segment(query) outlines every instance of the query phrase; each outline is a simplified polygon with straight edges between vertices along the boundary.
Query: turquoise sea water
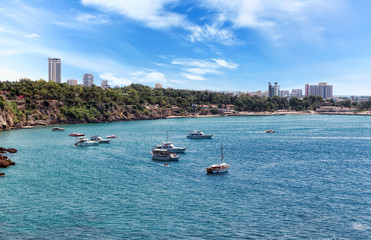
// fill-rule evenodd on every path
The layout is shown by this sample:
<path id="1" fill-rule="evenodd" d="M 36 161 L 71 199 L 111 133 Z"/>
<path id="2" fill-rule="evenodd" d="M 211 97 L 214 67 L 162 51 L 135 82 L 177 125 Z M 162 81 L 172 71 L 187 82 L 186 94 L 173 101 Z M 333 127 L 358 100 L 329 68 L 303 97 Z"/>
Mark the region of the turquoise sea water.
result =
<path id="1" fill-rule="evenodd" d="M 226 117 L 220 118 L 176 119 L 80 125 L 65 125 L 66 132 L 52 132 L 50 127 L 0 132 L 0 146 L 17 148 L 19 152 L 10 157 L 17 165 L 0 171 L 7 175 L 0 179 L 0 239 L 237 239 L 371 239 L 371 118 L 358 116 L 315 116 Z M 169 168 L 151 160 L 151 147 L 164 141 L 169 130 L 169 139 L 177 146 L 188 146 L 187 152 L 181 155 L 179 162 L 170 162 Z M 113 134 L 120 136 L 109 144 L 79 149 L 73 145 L 75 139 L 67 135 L 72 132 L 86 133 L 89 137 L 96 134 L 103 136 Z M 220 161 L 220 146 L 222 142 L 226 162 L 232 165 L 229 172 L 222 175 L 207 175 L 204 167 Z M 188 131 L 198 129 L 214 135 L 212 140 L 194 140 L 186 138 Z M 264 129 L 276 129 L 276 134 L 265 134 Z"/>

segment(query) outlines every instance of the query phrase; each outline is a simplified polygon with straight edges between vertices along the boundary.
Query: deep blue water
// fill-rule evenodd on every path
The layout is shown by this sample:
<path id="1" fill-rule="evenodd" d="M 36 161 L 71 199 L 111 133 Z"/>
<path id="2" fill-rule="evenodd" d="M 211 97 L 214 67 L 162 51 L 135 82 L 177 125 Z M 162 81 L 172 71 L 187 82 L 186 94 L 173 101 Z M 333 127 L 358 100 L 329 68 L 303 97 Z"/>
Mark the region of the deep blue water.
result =
<path id="1" fill-rule="evenodd" d="M 80 125 L 65 125 L 66 132 L 52 132 L 50 127 L 0 132 L 0 146 L 17 148 L 19 152 L 10 157 L 17 165 L 0 171 L 7 175 L 0 179 L 0 239 L 225 239 L 371 239 L 371 118 L 358 116 L 285 116 L 176 119 Z M 171 162 L 169 168 L 151 160 L 151 147 L 164 141 L 169 130 L 169 138 L 176 146 L 188 146 L 186 154 L 182 154 L 179 162 Z M 120 136 L 109 144 L 86 148 L 78 148 L 73 145 L 74 139 L 67 135 L 72 132 L 86 133 L 89 137 L 96 134 L 103 136 L 114 134 Z M 222 142 L 226 162 L 231 164 L 230 172 L 222 175 L 205 175 L 205 166 L 220 162 L 220 146 Z M 198 129 L 214 135 L 212 140 L 194 140 L 185 138 L 189 130 Z M 276 134 L 265 134 L 264 129 L 276 129 Z"/>

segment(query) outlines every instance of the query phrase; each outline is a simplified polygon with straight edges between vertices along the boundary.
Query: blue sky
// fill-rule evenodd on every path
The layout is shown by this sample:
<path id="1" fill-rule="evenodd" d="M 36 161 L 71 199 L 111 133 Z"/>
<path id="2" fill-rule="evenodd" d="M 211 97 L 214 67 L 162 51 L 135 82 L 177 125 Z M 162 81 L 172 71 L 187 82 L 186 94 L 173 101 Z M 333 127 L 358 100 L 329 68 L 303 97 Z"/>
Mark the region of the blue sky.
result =
<path id="1" fill-rule="evenodd" d="M 101 80 L 107 80 L 111 86 L 125 86 L 131 83 L 139 83 L 152 86 L 156 83 L 162 83 L 164 87 L 188 89 L 234 90 L 247 91 L 266 90 L 268 82 L 278 82 L 282 89 L 304 88 L 305 83 L 314 84 L 325 82 L 334 85 L 334 95 L 371 95 L 371 16 L 368 12 L 371 8 L 371 1 L 367 0 L 279 0 L 129 0 L 68 0 L 60 1 L 38 0 L 0 0 L 0 80 L 16 80 L 25 77 L 37 80 L 41 78 L 47 79 L 47 57 L 56 57 L 62 59 L 62 82 L 72 78 L 81 83 L 83 73 L 93 73 L 98 86 Z"/>

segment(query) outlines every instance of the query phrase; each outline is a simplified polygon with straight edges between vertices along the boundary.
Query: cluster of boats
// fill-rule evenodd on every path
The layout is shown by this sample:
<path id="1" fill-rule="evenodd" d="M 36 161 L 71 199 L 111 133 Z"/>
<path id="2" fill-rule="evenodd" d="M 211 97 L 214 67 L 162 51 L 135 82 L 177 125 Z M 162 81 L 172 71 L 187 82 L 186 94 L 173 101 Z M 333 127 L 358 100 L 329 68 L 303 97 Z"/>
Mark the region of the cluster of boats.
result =
<path id="1" fill-rule="evenodd" d="M 178 161 L 180 157 L 180 155 L 175 154 L 178 153 L 185 153 L 187 147 L 177 147 L 172 143 L 167 140 L 166 142 L 162 142 L 162 144 L 158 145 L 155 146 L 151 152 L 153 161 L 154 160 L 163 161 Z M 210 174 L 215 173 L 222 173 L 227 171 L 230 167 L 231 166 L 223 162 L 224 156 L 223 157 L 222 145 L 221 147 L 221 163 L 219 164 L 212 165 L 206 168 L 206 172 Z M 209 134 L 205 134 L 201 131 L 197 130 L 192 131 L 194 132 L 190 132 L 187 138 L 192 139 L 211 139 L 213 135 Z M 166 167 L 169 164 L 165 164 Z"/>

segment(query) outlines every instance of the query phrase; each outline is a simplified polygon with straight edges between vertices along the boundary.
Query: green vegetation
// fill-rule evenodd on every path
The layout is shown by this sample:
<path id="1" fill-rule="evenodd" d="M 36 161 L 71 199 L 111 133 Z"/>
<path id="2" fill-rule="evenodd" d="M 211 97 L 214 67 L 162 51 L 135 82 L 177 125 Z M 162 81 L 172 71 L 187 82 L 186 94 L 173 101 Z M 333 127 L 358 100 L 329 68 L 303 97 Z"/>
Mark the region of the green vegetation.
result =
<path id="1" fill-rule="evenodd" d="M 288 99 L 277 96 L 270 98 L 245 95 L 238 97 L 225 94 L 205 91 L 183 90 L 167 88 L 153 89 L 147 86 L 135 84 L 120 88 L 105 89 L 95 86 L 90 87 L 70 86 L 65 83 L 59 84 L 42 80 L 34 81 L 27 79 L 22 79 L 18 82 L 0 82 L 0 89 L 8 101 L 0 97 L 0 110 L 7 106 L 17 117 L 17 121 L 27 120 L 32 115 L 34 119 L 44 119 L 52 115 L 59 120 L 66 120 L 79 122 L 93 120 L 106 121 L 113 117 L 122 118 L 131 117 L 136 118 L 162 115 L 173 114 L 184 115 L 197 112 L 205 115 L 209 110 L 202 109 L 199 105 L 214 105 L 210 111 L 213 115 L 219 113 L 219 109 L 233 104 L 236 111 L 251 111 L 255 112 L 285 110 L 301 111 L 306 110 L 315 110 L 323 105 L 332 106 L 356 107 L 360 110 L 370 109 L 370 101 L 359 103 L 354 103 L 349 100 L 335 103 L 331 100 L 324 101 L 321 97 L 311 96 L 301 99 L 294 97 Z M 49 112 L 43 111 L 49 108 Z"/>

